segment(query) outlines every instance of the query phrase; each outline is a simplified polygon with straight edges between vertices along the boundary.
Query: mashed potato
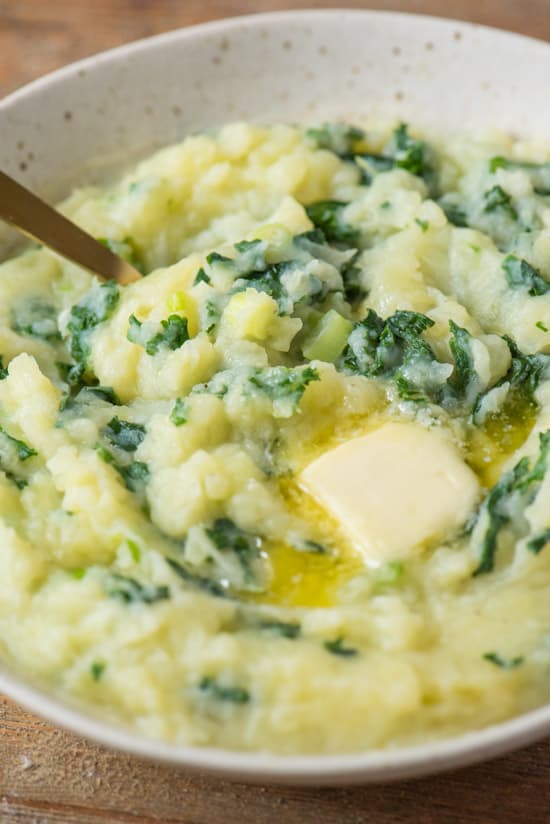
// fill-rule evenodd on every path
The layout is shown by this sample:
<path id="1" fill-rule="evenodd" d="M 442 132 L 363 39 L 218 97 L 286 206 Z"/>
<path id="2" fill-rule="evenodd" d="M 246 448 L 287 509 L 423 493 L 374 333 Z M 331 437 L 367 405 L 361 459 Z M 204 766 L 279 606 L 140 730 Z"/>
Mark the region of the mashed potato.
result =
<path id="1" fill-rule="evenodd" d="M 314 128 L 233 124 L 163 149 L 110 187 L 78 189 L 61 210 L 143 271 L 143 280 L 124 288 L 100 282 L 43 248 L 33 248 L 0 266 L 0 658 L 8 666 L 63 696 L 151 736 L 179 743 L 282 753 L 351 752 L 421 743 L 489 725 L 545 703 L 550 696 L 550 222 L 550 163 L 545 152 L 499 136 L 475 143 L 466 138 L 426 141 L 404 125 L 382 131 L 335 124 Z"/>

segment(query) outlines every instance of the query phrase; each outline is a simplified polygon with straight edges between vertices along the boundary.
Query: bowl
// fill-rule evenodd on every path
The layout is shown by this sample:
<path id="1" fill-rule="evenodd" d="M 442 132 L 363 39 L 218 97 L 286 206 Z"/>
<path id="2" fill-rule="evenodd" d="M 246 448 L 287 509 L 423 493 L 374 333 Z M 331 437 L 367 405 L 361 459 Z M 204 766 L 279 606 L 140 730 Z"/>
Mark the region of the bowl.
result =
<path id="1" fill-rule="evenodd" d="M 550 109 L 547 104 L 547 79 L 550 73 L 550 47 L 542 42 L 479 26 L 415 15 L 341 10 L 285 12 L 224 20 L 151 38 L 81 61 L 26 86 L 0 103 L 0 167 L 49 199 L 62 197 L 74 183 L 97 179 L 162 145 L 179 139 L 190 132 L 233 120 L 318 122 L 329 118 L 395 117 L 437 130 L 483 131 L 493 127 L 550 141 Z M 61 701 L 4 669 L 0 669 L 0 690 L 51 721 L 108 746 L 156 760 L 244 781 L 313 785 L 336 785 L 394 780 L 432 773 L 502 754 L 550 733 L 550 706 L 500 724 L 445 741 L 412 747 L 348 755 L 287 757 L 178 746 L 149 739 L 105 721 L 77 705 Z M 4 253 L 9 246 L 10 233 L 0 235 Z"/>

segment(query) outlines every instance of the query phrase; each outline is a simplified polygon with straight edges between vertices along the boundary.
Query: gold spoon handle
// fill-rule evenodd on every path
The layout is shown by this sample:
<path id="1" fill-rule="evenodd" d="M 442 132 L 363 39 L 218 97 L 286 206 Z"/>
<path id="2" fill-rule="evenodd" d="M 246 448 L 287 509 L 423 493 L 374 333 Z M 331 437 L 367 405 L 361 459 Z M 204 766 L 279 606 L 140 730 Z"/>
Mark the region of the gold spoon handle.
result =
<path id="1" fill-rule="evenodd" d="M 102 278 L 115 280 L 122 285 L 141 279 L 140 273 L 132 266 L 90 235 L 84 231 L 9 176 L 0 171 L 0 218 L 58 253 Z"/>

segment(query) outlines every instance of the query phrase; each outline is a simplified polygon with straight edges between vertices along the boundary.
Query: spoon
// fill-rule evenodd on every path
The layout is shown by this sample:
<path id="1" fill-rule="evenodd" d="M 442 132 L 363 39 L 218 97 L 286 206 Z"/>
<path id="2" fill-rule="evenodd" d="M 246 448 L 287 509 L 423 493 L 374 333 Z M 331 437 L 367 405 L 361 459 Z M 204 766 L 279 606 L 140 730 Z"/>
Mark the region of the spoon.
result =
<path id="1" fill-rule="evenodd" d="M 143 276 L 131 265 L 9 176 L 0 170 L 0 218 L 66 258 L 104 279 L 112 279 L 123 285 L 139 280 Z"/>

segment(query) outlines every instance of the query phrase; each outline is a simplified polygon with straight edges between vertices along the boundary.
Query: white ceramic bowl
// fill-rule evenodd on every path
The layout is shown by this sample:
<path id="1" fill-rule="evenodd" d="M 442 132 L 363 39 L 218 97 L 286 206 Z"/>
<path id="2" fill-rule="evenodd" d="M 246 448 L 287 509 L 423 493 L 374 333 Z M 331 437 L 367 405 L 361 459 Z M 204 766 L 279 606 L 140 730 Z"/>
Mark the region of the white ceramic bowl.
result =
<path id="1" fill-rule="evenodd" d="M 550 141 L 550 108 L 548 104 L 550 45 L 479 26 L 410 15 L 342 10 L 315 12 L 287 12 L 227 20 L 163 35 L 90 58 L 36 81 L 0 103 L 0 167 L 51 198 L 65 194 L 72 184 L 100 175 L 152 149 L 198 129 L 241 118 L 259 121 L 320 121 L 331 117 L 392 116 L 428 127 L 451 130 L 477 130 L 494 126 Z M 420 775 L 475 762 L 519 747 L 550 733 L 550 706 L 510 721 L 453 739 L 411 748 L 339 756 L 287 757 L 175 746 L 147 739 L 57 700 L 6 671 L 0 673 L 0 689 L 29 708 L 59 724 L 108 745 L 151 758 L 249 781 L 323 785 L 388 780 Z"/>

